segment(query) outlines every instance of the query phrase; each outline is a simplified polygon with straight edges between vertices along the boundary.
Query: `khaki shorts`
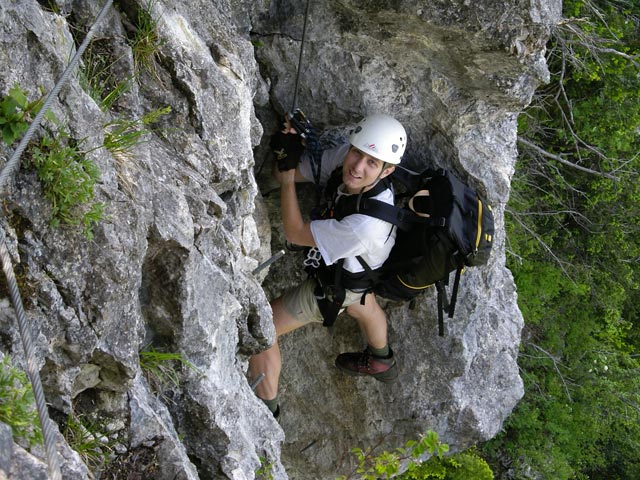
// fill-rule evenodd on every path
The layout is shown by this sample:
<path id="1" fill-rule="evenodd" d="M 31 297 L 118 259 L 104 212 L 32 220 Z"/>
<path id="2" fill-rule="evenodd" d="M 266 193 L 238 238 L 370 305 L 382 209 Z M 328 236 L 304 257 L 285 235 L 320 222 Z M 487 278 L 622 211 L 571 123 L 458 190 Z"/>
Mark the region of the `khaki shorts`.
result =
<path id="1" fill-rule="evenodd" d="M 322 323 L 323 319 L 314 293 L 316 288 L 316 281 L 310 278 L 298 286 L 287 291 L 283 296 L 283 304 L 288 313 L 304 324 L 311 323 Z M 354 303 L 360 302 L 363 293 L 346 290 L 345 300 L 343 303 L 343 309 Z"/>

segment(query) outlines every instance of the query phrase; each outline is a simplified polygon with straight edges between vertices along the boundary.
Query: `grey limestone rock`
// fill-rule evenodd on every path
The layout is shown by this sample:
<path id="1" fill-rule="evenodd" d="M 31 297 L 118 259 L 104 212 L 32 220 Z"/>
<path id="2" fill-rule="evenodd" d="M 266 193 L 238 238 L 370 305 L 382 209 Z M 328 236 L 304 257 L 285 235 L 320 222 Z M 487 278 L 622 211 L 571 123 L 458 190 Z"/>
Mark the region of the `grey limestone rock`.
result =
<path id="1" fill-rule="evenodd" d="M 289 253 L 267 270 L 253 274 L 255 268 L 283 246 L 277 192 L 269 174 L 268 136 L 291 106 L 302 30 L 304 2 L 223 0 L 167 1 L 119 0 L 101 24 L 93 47 L 112 56 L 109 67 L 117 78 L 138 75 L 112 108 L 104 111 L 74 74 L 51 108 L 102 173 L 94 195 L 105 204 L 105 215 L 89 241 L 76 228 L 50 226 L 51 209 L 26 152 L 19 172 L 2 195 L 4 216 L 0 222 L 24 279 L 22 291 L 47 400 L 61 431 L 70 412 L 95 416 L 117 444 L 110 464 L 132 472 L 157 472 L 153 478 L 252 479 L 262 462 L 270 463 L 273 479 L 333 478 L 351 469 L 350 448 L 376 445 L 389 450 L 431 428 L 456 452 L 495 435 L 524 392 L 516 363 L 522 320 L 512 277 L 505 267 L 503 216 L 516 157 L 516 117 L 546 77 L 544 50 L 549 31 L 560 15 L 560 1 L 447 2 L 385 1 L 312 1 L 297 103 L 320 129 L 342 131 L 368 113 L 382 110 L 394 115 L 408 128 L 409 146 L 404 162 L 408 167 L 443 166 L 454 170 L 490 199 L 497 223 L 495 251 L 488 265 L 465 273 L 455 318 L 446 322 L 446 336 L 438 337 L 434 292 L 427 292 L 414 306 L 386 302 L 392 345 L 401 362 L 401 376 L 394 386 L 340 375 L 332 365 L 336 354 L 364 346 L 352 319 L 341 317 L 333 334 L 314 326 L 283 336 L 282 417 L 278 424 L 252 392 L 246 374 L 248 358 L 275 340 L 269 301 L 302 278 L 299 254 Z M 100 8 L 93 1 L 0 0 L 0 62 L 0 96 L 16 83 L 33 98 L 51 90 Z M 135 118 L 166 105 L 172 109 L 125 157 L 101 148 L 110 121 Z M 140 12 L 148 10 L 159 32 L 159 49 L 149 69 L 137 70 L 130 40 Z M 161 383 L 141 367 L 140 352 L 151 348 L 181 354 L 172 367 L 179 381 Z M 0 350 L 24 362 L 12 308 L 4 301 L 0 313 Z M 13 449 L 11 467 L 17 478 L 41 474 L 42 452 Z M 71 478 L 89 478 L 88 472 L 61 438 L 59 448 Z M 311 206 L 313 189 L 300 188 L 305 210 Z M 54 135 L 57 128 L 45 123 L 35 141 L 47 130 Z M 0 157 L 7 159 L 12 150 L 1 144 Z"/>

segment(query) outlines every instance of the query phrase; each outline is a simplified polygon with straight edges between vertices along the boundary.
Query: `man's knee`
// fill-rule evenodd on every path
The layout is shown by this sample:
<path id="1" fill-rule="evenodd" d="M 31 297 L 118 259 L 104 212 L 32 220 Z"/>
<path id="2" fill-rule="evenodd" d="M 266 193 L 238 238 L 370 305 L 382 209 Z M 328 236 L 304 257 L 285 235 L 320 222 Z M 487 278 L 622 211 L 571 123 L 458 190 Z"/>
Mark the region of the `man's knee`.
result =
<path id="1" fill-rule="evenodd" d="M 284 304 L 282 297 L 279 297 L 271 302 L 273 321 L 276 331 L 276 335 L 279 336 L 303 325 L 298 320 L 289 313 Z"/>
<path id="2" fill-rule="evenodd" d="M 365 296 L 365 300 L 364 304 L 360 303 L 360 302 L 352 304 L 347 307 L 347 312 L 353 317 L 357 319 L 374 315 L 384 314 L 382 309 L 377 302 L 374 294 L 370 293 Z"/>

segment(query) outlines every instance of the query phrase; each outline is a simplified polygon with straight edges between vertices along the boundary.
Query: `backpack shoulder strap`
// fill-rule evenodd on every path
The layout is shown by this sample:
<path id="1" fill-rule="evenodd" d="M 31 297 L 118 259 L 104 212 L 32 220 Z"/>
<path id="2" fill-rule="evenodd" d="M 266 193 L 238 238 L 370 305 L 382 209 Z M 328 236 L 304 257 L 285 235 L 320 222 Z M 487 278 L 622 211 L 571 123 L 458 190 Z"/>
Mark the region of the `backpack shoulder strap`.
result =
<path id="1" fill-rule="evenodd" d="M 410 230 L 416 224 L 430 224 L 432 219 L 420 217 L 410 210 L 383 202 L 373 198 L 361 198 L 359 202 L 357 196 L 354 195 L 341 201 L 340 208 L 336 210 L 334 218 L 341 220 L 347 216 L 355 214 L 361 214 L 380 219 L 390 223 L 403 230 Z"/>
<path id="2" fill-rule="evenodd" d="M 424 223 L 424 220 L 409 210 L 374 199 L 363 199 L 360 203 L 359 208 L 352 212 L 366 215 L 386 221 L 395 225 L 399 228 L 405 230 L 410 230 L 415 223 Z"/>

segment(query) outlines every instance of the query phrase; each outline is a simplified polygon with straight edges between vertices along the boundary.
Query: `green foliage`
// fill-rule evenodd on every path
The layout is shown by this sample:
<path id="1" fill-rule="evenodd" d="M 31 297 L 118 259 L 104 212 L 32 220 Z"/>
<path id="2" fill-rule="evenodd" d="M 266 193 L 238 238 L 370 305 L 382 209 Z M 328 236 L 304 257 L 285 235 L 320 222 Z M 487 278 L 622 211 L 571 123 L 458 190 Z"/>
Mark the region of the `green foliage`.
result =
<path id="1" fill-rule="evenodd" d="M 11 365 L 9 356 L 4 356 L 0 361 L 0 422 L 4 423 L 11 427 L 14 439 L 23 442 L 31 446 L 42 443 L 42 432 L 36 408 L 32 389 L 25 373 Z"/>
<path id="2" fill-rule="evenodd" d="M 81 415 L 71 412 L 68 417 L 62 433 L 69 446 L 79 454 L 83 461 L 92 472 L 97 471 L 106 464 L 107 464 L 113 451 L 112 447 L 113 441 L 109 439 L 105 423 L 91 418 L 85 415 Z"/>
<path id="3" fill-rule="evenodd" d="M 406 480 L 422 480 L 433 479 L 456 480 L 493 480 L 493 474 L 488 464 L 473 451 L 462 452 L 448 457 L 443 456 L 449 449 L 448 445 L 440 442 L 437 432 L 429 431 L 417 441 L 408 441 L 404 447 L 397 448 L 394 452 L 385 451 L 378 455 L 374 455 L 374 449 L 364 450 L 355 447 L 352 451 L 358 462 L 356 469 L 348 476 L 341 476 L 336 480 L 346 480 L 354 478 L 365 480 L 375 480 L 395 478 Z M 419 461 L 426 453 L 432 456 L 425 462 Z M 398 476 L 402 464 L 406 464 L 406 471 Z"/>
<path id="4" fill-rule="evenodd" d="M 131 74 L 122 79 L 115 72 L 115 67 L 120 58 L 113 58 L 112 46 L 102 40 L 93 40 L 83 55 L 83 62 L 77 74 L 80 85 L 104 112 L 110 110 L 122 95 L 131 90 L 134 78 Z"/>
<path id="5" fill-rule="evenodd" d="M 144 115 L 138 119 L 131 119 L 117 118 L 105 125 L 104 147 L 117 157 L 129 156 L 133 147 L 144 142 L 144 137 L 149 131 L 150 126 L 158 122 L 159 118 L 170 113 L 172 108 L 166 107 L 157 109 Z"/>
<path id="6" fill-rule="evenodd" d="M 94 201 L 94 186 L 99 179 L 100 173 L 97 167 L 76 144 L 72 143 L 66 134 L 62 132 L 54 138 L 45 135 L 40 142 L 32 151 L 32 160 L 42 186 L 45 197 L 52 203 L 52 217 L 50 221 L 51 226 L 57 227 L 62 224 L 74 226 L 80 226 L 85 236 L 91 240 L 93 233 L 93 226 L 103 218 L 104 203 Z M 62 142 L 67 139 L 67 143 Z"/>
<path id="7" fill-rule="evenodd" d="M 46 0 L 46 2 L 44 1 L 40 2 L 41 5 L 44 9 L 57 14 L 60 14 L 60 9 L 57 4 L 55 0 Z"/>
<path id="8" fill-rule="evenodd" d="M 426 480 L 431 479 L 454 480 L 493 480 L 494 476 L 492 471 L 487 462 L 476 453 L 472 451 L 466 451 L 447 457 L 432 457 L 425 462 L 410 465 L 406 472 L 397 477 L 400 480 Z"/>
<path id="9" fill-rule="evenodd" d="M 144 8 L 138 10 L 136 22 L 136 29 L 134 34 L 130 41 L 133 54 L 135 68 L 136 72 L 146 72 L 159 79 L 157 68 L 157 60 L 160 50 L 165 42 L 160 39 L 158 32 L 158 23 L 159 19 L 153 15 L 152 11 L 156 0 L 148 0 Z"/>
<path id="10" fill-rule="evenodd" d="M 257 480 L 273 480 L 272 470 L 274 463 L 269 461 L 264 457 L 259 457 L 261 464 L 260 469 L 256 470 L 255 475 Z"/>
<path id="11" fill-rule="evenodd" d="M 640 166 L 638 126 L 640 122 L 640 71 L 636 59 L 640 51 L 640 4 L 630 2 L 584 1 L 569 0 L 562 3 L 567 20 L 560 25 L 549 46 L 552 82 L 536 94 L 536 100 L 519 120 L 519 136 L 542 148 L 543 154 L 523 142 L 506 223 L 510 255 L 507 261 L 518 287 L 520 307 L 526 322 L 519 363 L 527 393 L 507 422 L 501 436 L 484 446 L 483 452 L 498 463 L 501 458 L 522 471 L 530 469 L 543 478 L 562 480 L 581 478 L 616 480 L 640 477 L 640 387 L 638 350 L 640 343 L 638 260 L 640 256 Z"/>
<path id="12" fill-rule="evenodd" d="M 114 109 L 118 102 L 133 86 L 135 80 L 139 78 L 142 68 L 155 71 L 155 53 L 149 51 L 153 42 L 157 42 L 156 23 L 150 15 L 151 2 L 146 9 L 139 11 L 139 24 L 131 44 L 135 62 L 133 74 L 121 78 L 123 66 L 119 66 L 121 58 L 114 57 L 112 44 L 104 39 L 94 40 L 84 53 L 82 67 L 77 74 L 82 87 L 94 100 L 104 113 Z M 115 115 L 113 119 L 103 124 L 104 134 L 103 146 L 114 156 L 118 181 L 122 189 L 133 195 L 131 172 L 137 168 L 133 161 L 132 149 L 145 141 L 148 133 L 152 131 L 152 125 L 158 122 L 161 116 L 166 115 L 171 111 L 170 106 L 153 110 L 139 118 L 129 118 L 123 115 Z M 157 50 L 160 44 L 154 44 Z"/>
<path id="13" fill-rule="evenodd" d="M 42 99 L 30 102 L 27 100 L 27 93 L 16 84 L 9 90 L 7 95 L 0 100 L 0 127 L 3 142 L 8 145 L 12 145 L 17 140 L 21 138 L 28 128 L 31 115 L 37 114 L 42 104 Z"/>
<path id="14" fill-rule="evenodd" d="M 139 352 L 139 358 L 140 366 L 150 384 L 156 391 L 160 392 L 170 387 L 179 387 L 180 383 L 180 373 L 177 369 L 182 365 L 191 369 L 197 371 L 196 367 L 185 359 L 180 353 L 164 352 L 157 350 L 149 344 L 147 347 Z"/>
<path id="15" fill-rule="evenodd" d="M 47 112 L 45 118 L 60 128 L 55 138 L 45 134 L 37 145 L 31 148 L 32 161 L 42 185 L 45 197 L 52 203 L 52 211 L 51 226 L 57 227 L 63 224 L 80 227 L 87 238 L 92 238 L 94 225 L 103 218 L 104 204 L 94 201 L 94 187 L 101 174 L 95 164 L 86 157 L 87 152 L 81 150 L 78 142 L 73 142 L 66 131 L 60 127 L 59 122 L 51 112 Z M 10 145 L 28 129 L 28 121 L 31 115 L 38 112 L 42 105 L 42 100 L 29 102 L 25 93 L 19 86 L 15 85 L 0 102 L 0 122 L 3 140 Z"/>

